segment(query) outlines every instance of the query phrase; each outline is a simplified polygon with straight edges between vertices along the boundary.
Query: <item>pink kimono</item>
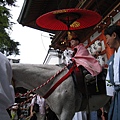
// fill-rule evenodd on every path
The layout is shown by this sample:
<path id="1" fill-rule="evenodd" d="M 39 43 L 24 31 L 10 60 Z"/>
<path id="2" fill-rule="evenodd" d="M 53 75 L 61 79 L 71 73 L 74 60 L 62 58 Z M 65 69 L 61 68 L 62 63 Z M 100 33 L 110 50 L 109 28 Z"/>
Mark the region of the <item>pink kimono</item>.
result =
<path id="1" fill-rule="evenodd" d="M 77 65 L 78 66 L 82 65 L 84 67 L 93 75 L 91 76 L 95 76 L 99 74 L 102 70 L 102 68 L 98 61 L 90 54 L 89 54 L 88 50 L 84 47 L 84 45 L 80 43 L 80 44 L 73 48 L 75 49 L 76 47 L 77 51 L 73 58 L 71 59 L 74 60 L 75 60 Z"/>

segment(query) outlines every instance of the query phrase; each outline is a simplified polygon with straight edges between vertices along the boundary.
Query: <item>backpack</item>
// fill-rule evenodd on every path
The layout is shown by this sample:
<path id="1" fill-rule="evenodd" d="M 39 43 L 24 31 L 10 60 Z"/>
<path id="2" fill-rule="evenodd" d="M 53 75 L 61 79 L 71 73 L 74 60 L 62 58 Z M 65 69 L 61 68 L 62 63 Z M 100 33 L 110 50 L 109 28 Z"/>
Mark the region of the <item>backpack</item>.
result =
<path id="1" fill-rule="evenodd" d="M 34 106 L 33 107 L 33 112 L 34 110 L 37 114 L 39 111 L 39 105 L 37 103 L 37 97 L 36 95 Z"/>

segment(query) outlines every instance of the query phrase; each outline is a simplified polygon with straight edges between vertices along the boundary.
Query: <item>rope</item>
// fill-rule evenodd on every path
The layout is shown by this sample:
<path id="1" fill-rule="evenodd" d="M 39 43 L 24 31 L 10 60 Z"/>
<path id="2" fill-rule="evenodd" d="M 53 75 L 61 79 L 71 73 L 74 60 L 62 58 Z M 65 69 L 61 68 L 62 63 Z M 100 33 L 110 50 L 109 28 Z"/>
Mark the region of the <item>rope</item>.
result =
<path id="1" fill-rule="evenodd" d="M 68 72 L 69 73 L 66 73 L 54 86 L 42 97 L 46 99 L 46 98 L 50 96 L 53 91 L 64 81 L 66 80 L 73 71 L 75 67 L 77 67 L 75 63 L 70 69 Z M 24 104 L 28 102 L 33 99 L 33 98 L 37 96 L 37 94 L 34 95 L 34 96 L 29 99 L 26 100 L 26 101 L 19 103 L 18 102 L 15 106 L 18 105 L 22 106 Z M 48 80 L 47 81 L 51 80 L 57 75 L 63 71 L 67 66 L 66 66 L 61 70 L 59 71 L 53 76 Z M 37 89 L 35 90 L 39 89 L 39 87 L 35 87 L 37 88 L 33 89 L 33 90 Z M 26 93 L 22 95 L 24 95 L 28 93 L 31 93 L 29 92 Z M 13 106 L 15 105 L 12 105 L 10 108 Z M 44 83 L 43 86 L 45 85 Z M 47 83 L 46 81 L 45 83 Z M 48 83 L 49 83 L 49 82 L 48 81 Z M 31 91 L 32 91 L 32 90 L 31 89 Z"/>
<path id="2" fill-rule="evenodd" d="M 9 107 L 8 109 L 12 109 L 13 106 L 21 106 L 33 99 L 33 98 L 37 96 L 37 94 L 34 95 L 30 98 L 23 102 L 19 103 L 16 104 Z"/>
<path id="3" fill-rule="evenodd" d="M 71 68 L 66 75 L 64 75 L 51 89 L 42 97 L 47 98 L 61 83 L 66 79 L 67 79 L 72 72 L 76 66 L 76 64 L 74 64 Z M 20 95 L 17 95 L 16 98 L 24 96 L 26 96 L 32 92 L 33 92 L 39 89 L 47 84 L 54 78 L 64 70 L 68 67 L 66 66 L 64 66 L 64 68 L 60 70 L 54 75 L 44 83 L 41 85 L 37 87 L 32 90 L 30 90 L 30 91 Z M 18 103 L 15 105 L 10 106 L 9 109 L 13 108 L 12 107 L 12 106 L 16 106 L 20 105 L 21 106 L 26 103 L 33 99 L 35 97 L 36 97 L 37 94 L 34 95 L 34 96 L 30 98 L 23 102 L 19 103 Z"/>
<path id="4" fill-rule="evenodd" d="M 15 97 L 16 98 L 26 96 L 32 92 L 33 92 L 39 89 L 47 84 L 52 80 L 54 79 L 52 78 L 54 78 L 58 75 L 65 69 L 68 67 L 66 66 L 64 66 L 63 69 L 60 70 L 54 75 L 44 83 L 41 85 L 31 90 L 30 91 L 23 94 L 20 94 Z M 21 106 L 26 103 L 33 99 L 35 97 L 36 97 L 37 94 L 32 97 L 23 102 L 19 103 L 18 103 L 15 105 L 10 106 L 8 109 L 12 109 L 13 106 L 19 106 L 20 105 Z"/>

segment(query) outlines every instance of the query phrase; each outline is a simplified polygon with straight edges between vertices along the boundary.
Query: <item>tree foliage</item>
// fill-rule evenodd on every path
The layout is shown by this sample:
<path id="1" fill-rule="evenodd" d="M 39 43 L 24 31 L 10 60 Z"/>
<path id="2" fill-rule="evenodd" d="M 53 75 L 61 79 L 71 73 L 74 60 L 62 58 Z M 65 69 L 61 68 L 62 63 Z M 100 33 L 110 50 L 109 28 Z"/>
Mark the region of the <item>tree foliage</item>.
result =
<path id="1" fill-rule="evenodd" d="M 12 5 L 10 6 L 15 6 L 15 2 L 17 1 L 14 0 L 0 0 L 0 51 L 7 56 L 15 54 L 13 55 L 19 55 L 19 51 L 18 46 L 20 45 L 19 42 L 16 42 L 10 38 L 9 31 L 13 30 L 12 29 L 12 26 L 14 23 L 10 21 L 10 17 L 11 19 L 12 17 L 10 13 L 10 10 L 5 6 Z"/>

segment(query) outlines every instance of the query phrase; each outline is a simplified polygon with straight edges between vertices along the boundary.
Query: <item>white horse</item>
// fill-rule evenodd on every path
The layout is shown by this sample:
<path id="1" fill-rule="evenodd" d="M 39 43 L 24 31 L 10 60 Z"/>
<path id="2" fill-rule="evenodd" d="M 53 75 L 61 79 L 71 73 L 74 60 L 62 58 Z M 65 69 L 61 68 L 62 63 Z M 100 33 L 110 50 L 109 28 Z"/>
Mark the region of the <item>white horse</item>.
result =
<path id="1" fill-rule="evenodd" d="M 87 100 L 83 100 L 82 94 L 77 90 L 75 88 L 75 84 L 74 84 L 72 76 L 70 75 L 65 81 L 60 84 L 46 100 L 46 101 L 50 107 L 55 113 L 59 119 L 60 120 L 72 120 L 73 116 L 74 116 L 75 112 L 88 110 L 88 107 L 90 111 L 95 110 L 96 110 L 102 107 L 108 102 L 109 98 L 109 97 L 104 94 L 98 95 L 94 95 L 89 98 L 89 103 L 88 105 L 85 101 Z M 62 67 L 53 65 L 47 65 L 29 64 L 22 64 L 18 63 L 16 64 L 12 64 L 13 76 L 14 81 L 15 79 L 15 83 L 16 87 L 23 87 L 30 90 L 39 86 L 40 85 L 41 85 L 53 76 L 59 71 L 63 68 Z M 41 88 L 36 91 L 34 91 L 42 96 L 44 96 L 47 91 L 62 77 L 69 71 L 67 68 L 59 74 L 54 78 L 48 84 Z"/>

